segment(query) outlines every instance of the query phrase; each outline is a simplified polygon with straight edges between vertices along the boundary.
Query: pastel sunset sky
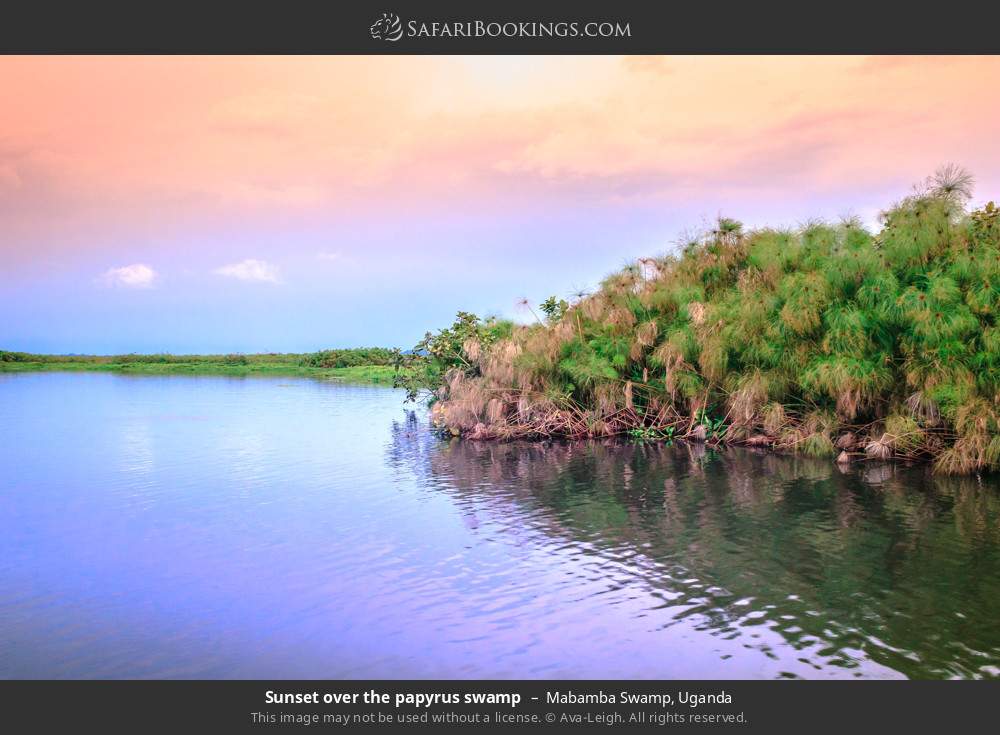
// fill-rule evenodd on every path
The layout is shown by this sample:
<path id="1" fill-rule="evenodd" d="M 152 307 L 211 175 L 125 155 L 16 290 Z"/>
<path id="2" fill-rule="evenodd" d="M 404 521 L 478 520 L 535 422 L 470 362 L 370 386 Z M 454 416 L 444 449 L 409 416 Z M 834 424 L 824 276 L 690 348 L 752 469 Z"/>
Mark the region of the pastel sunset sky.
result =
<path id="1" fill-rule="evenodd" d="M 750 225 L 787 225 L 854 213 L 869 222 L 943 162 L 959 163 L 976 175 L 976 202 L 1000 198 L 1000 57 L 600 57 L 1 57 L 0 65 L 0 348 L 44 352 L 171 352 L 296 351 L 367 345 L 410 347 L 428 330 L 447 325 L 457 309 L 521 317 L 514 304 L 521 295 L 535 301 L 592 286 L 631 258 L 668 252 L 683 233 L 699 230 L 721 213 Z"/>

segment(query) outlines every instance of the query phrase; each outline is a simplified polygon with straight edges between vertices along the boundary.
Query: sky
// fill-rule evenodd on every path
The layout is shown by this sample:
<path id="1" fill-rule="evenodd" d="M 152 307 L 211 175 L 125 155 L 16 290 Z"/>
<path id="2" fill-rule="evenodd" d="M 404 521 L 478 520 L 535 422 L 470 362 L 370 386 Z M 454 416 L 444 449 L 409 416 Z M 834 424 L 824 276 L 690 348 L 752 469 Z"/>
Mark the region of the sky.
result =
<path id="1" fill-rule="evenodd" d="M 515 304 L 594 288 L 601 278 L 635 258 L 666 253 L 721 214 L 754 226 L 786 226 L 855 214 L 874 226 L 878 214 L 945 162 L 961 164 L 977 177 L 975 203 L 1000 198 L 1000 94 L 1000 57 L 567 57 L 360 57 L 7 57 L 0 57 L 0 349 L 55 353 L 307 351 L 372 345 L 410 347 L 428 331 L 448 325 L 457 310 L 527 319 Z"/>

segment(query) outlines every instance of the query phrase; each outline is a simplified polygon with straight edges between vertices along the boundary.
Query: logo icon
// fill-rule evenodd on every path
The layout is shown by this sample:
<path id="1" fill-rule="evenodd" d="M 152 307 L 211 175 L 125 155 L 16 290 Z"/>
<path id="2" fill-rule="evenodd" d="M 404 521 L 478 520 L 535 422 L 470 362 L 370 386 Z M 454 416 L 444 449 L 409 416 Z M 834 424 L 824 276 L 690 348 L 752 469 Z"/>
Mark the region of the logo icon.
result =
<path id="1" fill-rule="evenodd" d="M 390 13 L 383 13 L 381 18 L 370 27 L 370 32 L 373 39 L 393 42 L 399 40 L 403 34 L 403 30 L 401 21 L 398 15 Z"/>

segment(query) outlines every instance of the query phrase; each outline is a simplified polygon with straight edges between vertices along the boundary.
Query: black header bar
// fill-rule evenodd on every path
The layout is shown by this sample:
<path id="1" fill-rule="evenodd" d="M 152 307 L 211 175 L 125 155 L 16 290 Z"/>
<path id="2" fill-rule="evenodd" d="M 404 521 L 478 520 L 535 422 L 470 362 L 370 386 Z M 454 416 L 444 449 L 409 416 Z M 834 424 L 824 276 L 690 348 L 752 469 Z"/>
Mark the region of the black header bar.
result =
<path id="1" fill-rule="evenodd" d="M 615 2 L 551 1 L 486 3 L 450 0 L 389 0 L 346 2 L 342 0 L 190 0 L 112 2 L 108 0 L 22 1 L 0 10 L 0 53 L 227 54 L 735 54 L 739 53 L 820 54 L 874 53 L 905 54 L 1000 53 L 997 4 L 952 2 L 930 8 L 916 3 L 838 2 L 682 2 L 678 0 L 619 0 Z"/>

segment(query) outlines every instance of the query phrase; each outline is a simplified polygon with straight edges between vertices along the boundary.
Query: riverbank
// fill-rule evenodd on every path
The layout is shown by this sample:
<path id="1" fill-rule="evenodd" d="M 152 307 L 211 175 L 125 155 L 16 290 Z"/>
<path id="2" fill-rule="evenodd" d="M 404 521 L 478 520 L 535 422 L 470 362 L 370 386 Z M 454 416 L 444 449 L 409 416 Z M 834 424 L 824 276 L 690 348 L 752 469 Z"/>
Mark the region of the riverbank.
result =
<path id="1" fill-rule="evenodd" d="M 336 361 L 315 357 L 331 355 L 331 351 L 318 353 L 272 353 L 239 355 L 128 355 L 106 356 L 74 355 L 39 355 L 27 353 L 0 352 L 0 373 L 53 371 L 68 372 L 102 371 L 135 374 L 165 375 L 176 374 L 246 376 L 300 376 L 339 380 L 345 382 L 393 385 L 396 368 L 389 364 L 336 365 Z M 350 357 L 339 362 L 350 362 Z M 352 351 L 338 351 L 345 354 Z"/>
<path id="2" fill-rule="evenodd" d="M 968 212 L 971 178 L 949 167 L 928 180 L 928 186 L 882 213 L 883 229 L 871 234 L 855 219 L 834 224 L 810 223 L 796 230 L 744 230 L 739 222 L 721 217 L 714 229 L 682 246 L 677 255 L 643 259 L 606 278 L 595 292 L 567 300 L 551 297 L 532 310 L 536 324 L 518 325 L 461 314 L 453 326 L 429 336 L 417 347 L 428 356 L 409 386 L 414 396 L 422 382 L 432 393 L 434 421 L 443 429 L 475 439 L 629 436 L 644 440 L 684 439 L 765 447 L 848 463 L 858 459 L 929 459 L 942 474 L 965 474 L 1000 468 L 1000 210 L 992 203 Z"/>

